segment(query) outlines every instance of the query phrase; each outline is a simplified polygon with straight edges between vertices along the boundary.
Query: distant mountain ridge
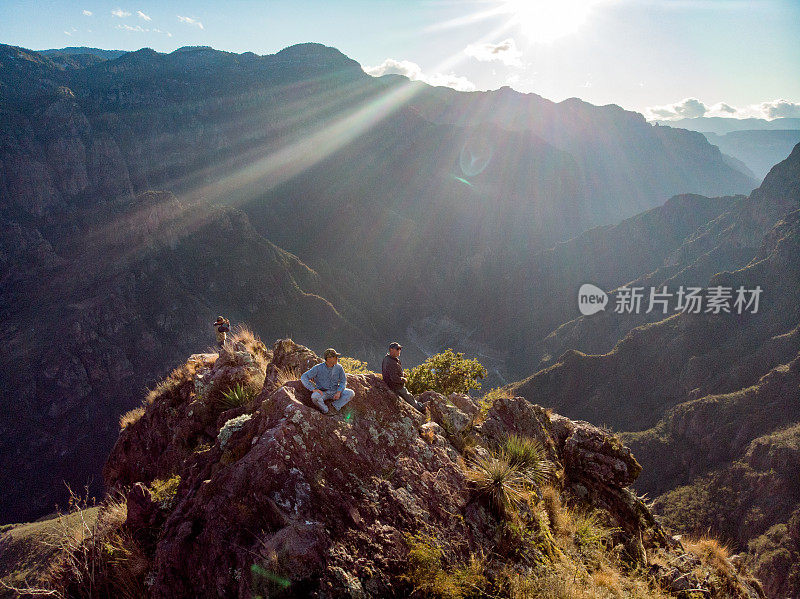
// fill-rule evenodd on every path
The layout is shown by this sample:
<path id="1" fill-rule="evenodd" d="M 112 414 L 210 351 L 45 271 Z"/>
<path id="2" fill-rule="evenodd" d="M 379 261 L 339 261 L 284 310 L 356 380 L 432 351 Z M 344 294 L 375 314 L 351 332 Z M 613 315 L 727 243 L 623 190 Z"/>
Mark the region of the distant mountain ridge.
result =
<path id="1" fill-rule="evenodd" d="M 779 118 L 771 120 L 751 118 L 742 119 L 715 117 L 701 117 L 672 120 L 656 120 L 651 122 L 672 128 L 680 128 L 700 132 L 713 144 L 719 147 L 722 152 L 732 158 L 731 165 L 746 174 L 760 180 L 766 175 L 771 167 L 785 157 L 796 143 L 800 142 L 800 118 Z M 745 165 L 743 169 L 736 161 Z"/>
<path id="2" fill-rule="evenodd" d="M 710 133 L 704 133 L 709 142 L 719 147 L 721 151 L 744 161 L 747 166 L 753 170 L 756 177 L 763 178 L 775 164 L 790 152 L 794 145 L 800 142 L 800 125 L 797 129 L 775 130 L 750 130 L 734 131 L 721 136 Z"/>
<path id="3" fill-rule="evenodd" d="M 106 60 L 112 60 L 118 58 L 129 51 L 122 50 L 110 50 L 88 47 L 66 47 L 58 49 L 49 49 L 36 51 L 40 54 L 52 57 L 62 55 L 91 55 Z"/>
<path id="4" fill-rule="evenodd" d="M 705 133 L 709 132 L 718 135 L 724 135 L 731 132 L 749 130 L 800 130 L 800 118 L 783 117 L 770 120 L 757 118 L 747 118 L 705 117 L 685 118 L 672 120 L 656 119 L 652 121 L 661 125 L 678 128 L 682 128 Z"/>

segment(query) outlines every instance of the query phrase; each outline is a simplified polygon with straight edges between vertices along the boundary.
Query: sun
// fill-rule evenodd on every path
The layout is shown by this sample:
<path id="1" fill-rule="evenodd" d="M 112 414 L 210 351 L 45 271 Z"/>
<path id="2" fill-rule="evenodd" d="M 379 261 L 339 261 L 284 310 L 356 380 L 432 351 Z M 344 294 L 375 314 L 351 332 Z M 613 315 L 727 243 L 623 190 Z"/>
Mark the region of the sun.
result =
<path id="1" fill-rule="evenodd" d="M 586 20 L 592 8 L 604 0 L 503 0 L 500 10 L 511 15 L 511 25 L 516 26 L 533 42 L 539 42 L 548 43 L 576 32 Z"/>

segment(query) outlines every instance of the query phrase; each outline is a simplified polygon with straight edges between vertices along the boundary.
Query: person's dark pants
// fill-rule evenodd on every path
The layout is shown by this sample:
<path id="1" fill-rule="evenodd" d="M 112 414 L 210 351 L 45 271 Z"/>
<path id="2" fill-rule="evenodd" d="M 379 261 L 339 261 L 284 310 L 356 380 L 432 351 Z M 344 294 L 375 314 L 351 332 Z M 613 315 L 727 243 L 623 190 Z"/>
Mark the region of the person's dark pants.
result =
<path id="1" fill-rule="evenodd" d="M 405 386 L 396 389 L 392 389 L 395 393 L 412 406 L 420 412 L 424 413 L 425 409 L 414 397 L 408 390 Z"/>

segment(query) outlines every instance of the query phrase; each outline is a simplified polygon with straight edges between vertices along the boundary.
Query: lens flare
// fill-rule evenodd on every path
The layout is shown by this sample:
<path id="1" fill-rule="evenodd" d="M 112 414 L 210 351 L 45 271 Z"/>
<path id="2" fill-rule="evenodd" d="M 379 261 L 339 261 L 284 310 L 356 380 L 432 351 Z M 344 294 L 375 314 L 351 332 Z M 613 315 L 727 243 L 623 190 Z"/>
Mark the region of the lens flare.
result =
<path id="1" fill-rule="evenodd" d="M 460 167 L 464 175 L 468 177 L 473 177 L 481 172 L 487 167 L 491 160 L 493 153 L 493 147 L 486 139 L 480 138 L 471 138 L 465 142 L 461 150 L 459 160 Z"/>

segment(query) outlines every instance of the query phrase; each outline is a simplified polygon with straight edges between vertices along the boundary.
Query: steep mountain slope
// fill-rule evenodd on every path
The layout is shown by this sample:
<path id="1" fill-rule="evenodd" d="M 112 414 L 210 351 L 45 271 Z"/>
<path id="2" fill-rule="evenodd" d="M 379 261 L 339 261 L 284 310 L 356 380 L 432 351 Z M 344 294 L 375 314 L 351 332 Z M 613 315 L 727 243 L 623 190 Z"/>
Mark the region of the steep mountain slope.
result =
<path id="1" fill-rule="evenodd" d="M 717 217 L 692 232 L 653 269 L 642 269 L 641 274 L 623 282 L 632 287 L 666 287 L 674 292 L 681 286 L 705 286 L 715 273 L 743 268 L 756 256 L 764 241 L 764 237 L 777 221 L 800 205 L 800 185 L 797 174 L 800 169 L 800 146 L 796 146 L 788 158 L 773 167 L 761 186 L 747 198 L 740 198 L 732 203 Z M 662 319 L 663 315 L 656 310 L 648 314 L 643 310 L 638 314 L 617 314 L 610 309 L 588 317 L 581 316 L 561 325 L 544 339 L 534 353 L 542 358 L 537 370 L 552 365 L 554 360 L 570 349 L 592 354 L 607 353 L 629 331 L 637 326 Z M 616 287 L 602 279 L 597 279 L 602 288 L 611 291 Z"/>
<path id="2" fill-rule="evenodd" d="M 730 132 L 724 135 L 717 135 L 710 133 L 704 133 L 709 142 L 719 147 L 721 151 L 740 160 L 751 169 L 757 178 L 761 179 L 768 173 L 772 166 L 782 159 L 800 140 L 800 129 L 794 130 L 746 130 Z"/>
<path id="3" fill-rule="evenodd" d="M 244 320 L 280 336 L 287 330 L 304 330 L 319 347 L 345 339 L 354 346 L 366 345 L 364 332 L 344 320 L 331 303 L 317 294 L 324 292 L 318 276 L 294 256 L 274 246 L 256 232 L 242 213 L 227 207 L 188 211 L 170 193 L 148 193 L 135 198 L 136 209 L 111 213 L 99 206 L 74 220 L 96 219 L 113 225 L 57 250 L 33 228 L 16 222 L 4 225 L 0 282 L 0 308 L 7 332 L 0 356 L 5 366 L 0 373 L 2 388 L 0 427 L 0 482 L 5 490 L 0 501 L 3 521 L 21 521 L 46 513 L 67 495 L 62 480 L 79 489 L 90 480 L 92 490 L 99 489 L 99 467 L 116 434 L 118 416 L 135 405 L 143 387 L 154 383 L 164 373 L 164 358 L 187 353 L 187 347 L 213 343 L 211 324 L 220 311 L 236 322 Z"/>
<path id="4" fill-rule="evenodd" d="M 506 129 L 531 131 L 572 155 L 580 167 L 584 184 L 590 191 L 592 220 L 597 224 L 611 223 L 660 204 L 666 198 L 679 193 L 694 193 L 713 196 L 750 192 L 756 182 L 727 165 L 718 148 L 709 145 L 701 134 L 685 130 L 650 126 L 642 116 L 613 105 L 597 107 L 573 97 L 556 104 L 535 94 L 520 94 L 508 88 L 482 94 L 460 94 L 446 88 L 433 88 L 414 100 L 421 113 L 433 121 L 469 125 L 477 123 L 495 123 Z"/>
<path id="5" fill-rule="evenodd" d="M 797 516 L 800 505 L 797 482 L 800 471 L 797 437 L 800 409 L 800 310 L 797 305 L 800 288 L 800 210 L 794 209 L 768 231 L 757 254 L 743 269 L 715 274 L 708 285 L 752 289 L 758 284 L 763 290 L 759 312 L 739 314 L 680 314 L 633 329 L 607 354 L 588 355 L 572 349 L 525 381 L 510 386 L 510 391 L 552 406 L 572 417 L 592 418 L 623 430 L 647 429 L 623 435 L 643 464 L 645 474 L 637 482 L 637 488 L 656 498 L 655 508 L 669 526 L 694 535 L 709 530 L 722 537 L 738 551 L 747 550 L 747 560 L 764 582 L 770 597 L 800 596 L 800 579 L 792 565 L 797 560 Z M 730 248 L 740 239 L 747 239 L 779 205 L 797 204 L 800 146 L 787 161 L 775 167 L 760 190 L 709 225 L 708 236 L 718 227 Z M 695 240 L 700 247 L 709 241 Z M 765 202 L 774 208 L 764 211 Z"/>
<path id="6" fill-rule="evenodd" d="M 584 417 L 603 422 L 619 430 L 637 430 L 651 427 L 671 407 L 690 399 L 713 393 L 730 392 L 753 384 L 771 368 L 788 362 L 797 352 L 797 336 L 790 334 L 800 323 L 797 295 L 800 284 L 800 269 L 795 252 L 799 239 L 793 227 L 799 215 L 796 210 L 771 230 L 761 252 L 746 268 L 730 273 L 718 273 L 709 282 L 709 287 L 718 286 L 752 289 L 759 285 L 763 290 L 757 313 L 678 313 L 664 320 L 633 329 L 608 354 L 590 355 L 571 350 L 562 355 L 555 364 L 512 386 L 511 390 L 534 401 L 547 397 L 549 403 L 573 417 Z"/>

